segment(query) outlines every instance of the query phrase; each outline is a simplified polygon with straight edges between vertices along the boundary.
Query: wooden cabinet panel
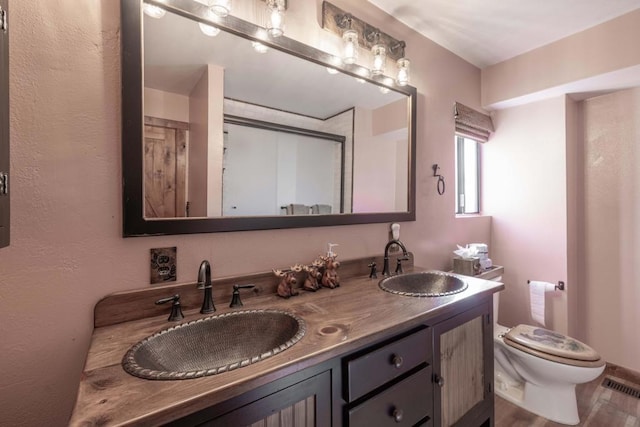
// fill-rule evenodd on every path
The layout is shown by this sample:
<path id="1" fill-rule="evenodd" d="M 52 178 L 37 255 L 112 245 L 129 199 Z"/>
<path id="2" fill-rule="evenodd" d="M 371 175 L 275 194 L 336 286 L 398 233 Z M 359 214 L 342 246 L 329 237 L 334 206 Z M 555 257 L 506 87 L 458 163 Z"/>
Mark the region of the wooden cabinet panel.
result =
<path id="1" fill-rule="evenodd" d="M 434 425 L 439 426 L 478 426 L 493 418 L 493 394 L 492 390 L 493 374 L 493 339 L 491 314 L 492 310 L 491 301 L 489 301 L 435 325 L 433 329 L 434 353 L 433 367 L 434 395 Z"/>
<path id="2" fill-rule="evenodd" d="M 225 405 L 210 408 L 172 423 L 171 425 L 177 426 L 238 427 L 246 426 L 255 427 L 331 427 L 331 400 L 332 396 L 331 381 L 331 370 L 327 370 L 280 389 L 276 388 L 262 395 L 250 392 L 246 395 L 253 398 L 249 400 L 241 395 L 240 400 L 250 401 L 239 405 L 233 404 L 227 410 Z"/>
<path id="3" fill-rule="evenodd" d="M 380 386 L 422 364 L 431 360 L 431 334 L 429 329 L 424 329 L 376 349 L 369 351 L 346 362 L 347 388 L 345 397 L 347 401 L 353 401 Z"/>
<path id="4" fill-rule="evenodd" d="M 306 399 L 300 401 L 269 416 L 256 422 L 252 423 L 249 427 L 312 427 L 316 426 L 315 414 L 316 402 L 315 396 L 311 396 Z"/>
<path id="5" fill-rule="evenodd" d="M 441 374 L 444 381 L 442 388 L 443 399 L 441 407 L 442 413 L 442 425 L 448 426 L 453 424 L 484 398 L 484 382 L 483 331 L 482 327 L 483 318 L 479 316 L 445 333 L 440 336 L 440 350 Z"/>

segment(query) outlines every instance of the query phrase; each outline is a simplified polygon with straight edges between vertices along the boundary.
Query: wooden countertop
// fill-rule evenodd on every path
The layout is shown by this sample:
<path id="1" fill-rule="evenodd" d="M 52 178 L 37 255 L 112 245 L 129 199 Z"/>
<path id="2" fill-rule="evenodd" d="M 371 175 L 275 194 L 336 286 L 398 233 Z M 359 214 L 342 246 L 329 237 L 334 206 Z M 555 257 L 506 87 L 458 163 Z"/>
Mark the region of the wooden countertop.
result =
<path id="1" fill-rule="evenodd" d="M 103 425 L 115 426 L 134 425 L 160 425 L 242 394 L 257 387 L 341 355 L 434 318 L 443 318 L 474 305 L 505 288 L 502 283 L 464 276 L 458 276 L 468 282 L 468 289 L 458 294 L 435 298 L 420 298 L 400 296 L 383 291 L 377 286 L 380 279 L 368 279 L 368 273 L 342 280 L 342 286 L 332 290 L 324 288 L 315 293 L 305 292 L 288 300 L 269 294 L 243 299 L 245 309 L 269 308 L 285 310 L 300 316 L 306 323 L 306 333 L 300 341 L 286 351 L 252 365 L 217 375 L 187 380 L 149 380 L 137 378 L 125 372 L 121 366 L 122 357 L 130 347 L 147 336 L 173 325 L 167 321 L 169 307 L 165 307 L 162 315 L 95 328 L 78 392 L 78 396 L 70 422 L 70 426 Z M 228 309 L 229 299 L 216 300 L 216 315 L 239 309 Z M 185 322 L 208 316 L 200 314 L 198 309 L 184 310 Z M 153 305 L 154 297 L 148 296 L 149 304 Z M 96 325 L 100 324 L 96 313 Z"/>

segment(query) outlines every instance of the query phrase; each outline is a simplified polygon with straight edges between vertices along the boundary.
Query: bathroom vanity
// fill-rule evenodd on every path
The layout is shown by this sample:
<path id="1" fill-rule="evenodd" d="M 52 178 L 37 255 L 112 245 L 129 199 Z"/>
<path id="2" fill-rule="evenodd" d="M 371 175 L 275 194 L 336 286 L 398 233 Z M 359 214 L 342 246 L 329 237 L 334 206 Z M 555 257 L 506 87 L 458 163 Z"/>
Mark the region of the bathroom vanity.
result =
<path id="1" fill-rule="evenodd" d="M 96 326 L 70 425 L 249 425 L 302 426 L 465 425 L 472 426 L 493 425 L 493 397 L 492 294 L 504 288 L 501 283 L 461 276 L 469 286 L 461 293 L 437 298 L 412 298 L 383 291 L 378 286 L 379 279 L 368 279 L 366 267 L 367 260 L 344 261 L 341 271 L 343 279 L 340 288 L 306 292 L 287 300 L 278 297 L 272 292 L 273 275 L 263 274 L 214 281 L 217 315 L 239 309 L 229 309 L 231 283 L 257 283 L 256 290 L 245 297 L 243 310 L 266 308 L 288 311 L 305 320 L 306 332 L 302 339 L 290 348 L 265 360 L 216 375 L 186 380 L 146 380 L 129 375 L 121 366 L 122 357 L 132 345 L 157 331 L 172 326 L 166 321 L 167 309 L 153 306 L 154 298 L 177 292 L 181 293 L 186 321 L 207 317 L 198 313 L 201 295 L 193 284 L 147 289 L 110 295 L 96 305 Z"/>

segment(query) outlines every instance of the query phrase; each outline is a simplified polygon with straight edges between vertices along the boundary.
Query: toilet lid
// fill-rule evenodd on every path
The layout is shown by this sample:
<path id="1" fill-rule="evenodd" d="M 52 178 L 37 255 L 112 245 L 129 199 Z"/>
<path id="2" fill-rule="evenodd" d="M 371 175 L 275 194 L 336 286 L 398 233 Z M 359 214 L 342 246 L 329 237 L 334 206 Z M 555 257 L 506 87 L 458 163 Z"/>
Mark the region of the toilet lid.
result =
<path id="1" fill-rule="evenodd" d="M 589 365 L 593 362 L 600 362 L 600 355 L 594 350 L 585 344 L 573 338 L 543 328 L 527 325 L 518 325 L 510 330 L 504 337 L 505 344 L 509 345 L 531 354 L 550 360 L 558 361 L 563 363 L 582 366 Z"/>

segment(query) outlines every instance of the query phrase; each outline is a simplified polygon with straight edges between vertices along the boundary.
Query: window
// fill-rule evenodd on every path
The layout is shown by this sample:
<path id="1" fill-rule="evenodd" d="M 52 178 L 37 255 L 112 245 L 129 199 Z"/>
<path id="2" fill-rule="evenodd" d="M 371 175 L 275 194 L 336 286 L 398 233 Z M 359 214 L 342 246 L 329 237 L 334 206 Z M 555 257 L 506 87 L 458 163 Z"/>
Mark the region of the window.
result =
<path id="1" fill-rule="evenodd" d="M 456 145 L 456 214 L 471 214 L 480 212 L 479 199 L 479 143 L 472 139 L 457 135 L 455 136 Z"/>

